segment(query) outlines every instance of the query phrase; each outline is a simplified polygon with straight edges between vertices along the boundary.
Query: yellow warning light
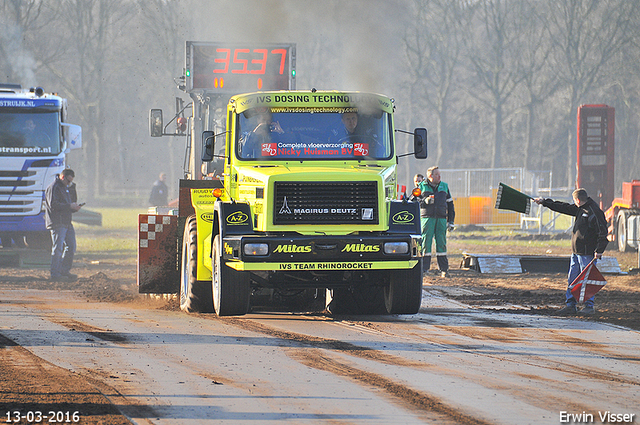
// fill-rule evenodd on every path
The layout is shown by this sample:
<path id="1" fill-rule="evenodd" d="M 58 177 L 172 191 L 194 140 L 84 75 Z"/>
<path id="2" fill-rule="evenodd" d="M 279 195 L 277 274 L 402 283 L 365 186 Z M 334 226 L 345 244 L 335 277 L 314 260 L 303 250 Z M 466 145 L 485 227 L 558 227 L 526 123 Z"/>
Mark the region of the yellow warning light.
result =
<path id="1" fill-rule="evenodd" d="M 412 190 L 412 195 L 415 197 L 420 197 L 421 195 L 421 189 L 418 187 L 417 187 Z"/>
<path id="2" fill-rule="evenodd" d="M 223 193 L 223 189 L 221 188 L 216 188 L 214 189 L 213 189 L 212 193 L 214 197 L 219 198 L 221 197 Z"/>
<path id="3" fill-rule="evenodd" d="M 220 78 L 220 88 L 223 88 L 224 86 L 224 78 Z"/>
<path id="4" fill-rule="evenodd" d="M 257 83 L 257 87 L 260 91 L 262 89 L 263 83 L 262 79 L 260 78 L 258 78 Z"/>

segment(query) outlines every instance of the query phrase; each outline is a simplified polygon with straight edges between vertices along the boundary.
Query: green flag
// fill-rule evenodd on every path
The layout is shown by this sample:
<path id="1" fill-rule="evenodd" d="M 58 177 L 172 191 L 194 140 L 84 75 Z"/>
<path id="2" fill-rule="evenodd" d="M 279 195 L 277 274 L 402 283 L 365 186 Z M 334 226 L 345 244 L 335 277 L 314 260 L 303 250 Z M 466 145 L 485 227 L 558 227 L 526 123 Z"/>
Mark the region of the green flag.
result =
<path id="1" fill-rule="evenodd" d="M 531 206 L 530 203 L 531 196 L 525 194 L 502 183 L 499 183 L 495 207 L 497 209 L 511 210 L 525 214 L 529 214 Z"/>

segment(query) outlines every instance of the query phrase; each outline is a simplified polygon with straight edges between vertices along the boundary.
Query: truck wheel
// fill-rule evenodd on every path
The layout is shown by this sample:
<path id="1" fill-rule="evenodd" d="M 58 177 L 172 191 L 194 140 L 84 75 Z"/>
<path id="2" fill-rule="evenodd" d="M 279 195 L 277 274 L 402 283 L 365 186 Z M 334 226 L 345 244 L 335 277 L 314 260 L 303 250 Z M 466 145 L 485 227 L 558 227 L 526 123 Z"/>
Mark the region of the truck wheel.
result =
<path id="1" fill-rule="evenodd" d="M 197 261 L 198 257 L 197 236 L 197 222 L 195 216 L 189 216 L 186 221 L 183 239 L 181 270 L 180 301 L 180 308 L 184 311 L 192 313 L 197 312 L 209 313 L 213 311 L 211 288 L 210 282 L 197 280 Z"/>
<path id="2" fill-rule="evenodd" d="M 213 276 L 212 282 L 213 302 L 215 312 L 220 316 L 243 315 L 249 312 L 251 291 L 249 276 L 248 272 L 239 272 L 225 265 L 222 260 L 221 240 L 220 235 L 215 235 L 213 242 L 212 256 Z"/>
<path id="3" fill-rule="evenodd" d="M 395 270 L 391 272 L 389 285 L 384 290 L 386 311 L 390 314 L 414 314 L 418 313 L 421 303 L 422 293 L 422 263 L 420 260 L 417 265 L 408 270 Z"/>
<path id="4" fill-rule="evenodd" d="M 616 230 L 617 228 L 617 238 L 616 238 L 619 252 L 624 252 L 631 251 L 631 248 L 628 243 L 627 238 L 627 222 L 629 215 L 628 211 L 618 211 Z"/>

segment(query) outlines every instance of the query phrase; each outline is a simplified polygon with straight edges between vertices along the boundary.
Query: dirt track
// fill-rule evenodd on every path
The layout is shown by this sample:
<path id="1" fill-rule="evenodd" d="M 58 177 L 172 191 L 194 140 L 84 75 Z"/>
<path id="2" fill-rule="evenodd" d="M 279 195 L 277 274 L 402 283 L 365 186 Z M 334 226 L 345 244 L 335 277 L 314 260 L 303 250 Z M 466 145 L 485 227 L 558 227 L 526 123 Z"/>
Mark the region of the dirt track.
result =
<path id="1" fill-rule="evenodd" d="M 91 411 L 92 415 L 83 417 L 82 423 L 127 423 L 128 419 L 113 407 L 123 401 L 118 391 L 99 381 L 89 379 L 45 361 L 0 334 L 0 412 L 13 411 Z M 477 252 L 478 248 L 465 246 L 463 239 L 452 239 L 450 243 L 452 278 L 446 278 L 425 275 L 425 290 L 454 301 L 479 307 L 486 307 L 514 314 L 529 314 L 548 315 L 562 305 L 562 298 L 566 285 L 565 274 L 486 275 L 459 269 L 459 251 Z M 137 294 L 135 286 L 135 266 L 129 257 L 96 264 L 79 253 L 75 270 L 81 278 L 76 282 L 59 282 L 52 284 L 46 280 L 47 272 L 41 269 L 2 268 L 0 287 L 42 290 L 49 289 L 72 290 L 91 302 L 106 302 L 148 310 L 177 310 L 177 301 L 151 300 Z M 605 322 L 640 330 L 640 280 L 637 275 L 607 276 L 608 284 L 596 297 L 597 314 L 591 317 L 578 320 Z M 318 353 L 314 357 L 306 353 L 305 362 L 311 367 L 330 370 L 348 377 L 350 372 Z M 482 253 L 516 253 L 520 248 L 512 248 L 505 244 L 497 248 L 483 247 Z M 620 264 L 633 264 L 635 254 L 607 253 L 620 256 Z M 105 334 L 101 330 L 83 329 L 77 323 L 78 331 L 101 338 Z M 406 393 L 403 398 L 417 397 L 416 403 L 422 403 L 420 397 Z M 363 322 L 362 326 L 379 327 L 375 323 Z M 243 327 L 256 325 L 242 319 Z M 545 253 L 528 249 L 527 254 Z M 367 374 L 358 377 L 366 384 Z M 73 328 L 74 323 L 66 323 Z"/>

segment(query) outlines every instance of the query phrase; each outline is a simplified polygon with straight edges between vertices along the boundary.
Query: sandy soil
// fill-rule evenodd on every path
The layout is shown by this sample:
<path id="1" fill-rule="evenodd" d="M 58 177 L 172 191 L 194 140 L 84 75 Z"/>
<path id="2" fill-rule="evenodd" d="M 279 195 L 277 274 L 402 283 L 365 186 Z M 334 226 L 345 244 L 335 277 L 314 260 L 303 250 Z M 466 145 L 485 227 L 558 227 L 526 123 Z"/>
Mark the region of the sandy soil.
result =
<path id="1" fill-rule="evenodd" d="M 21 412 L 40 411 L 44 414 L 60 411 L 92 411 L 93 415 L 82 417 L 82 424 L 111 424 L 130 423 L 114 407 L 110 389 L 97 382 L 93 382 L 44 361 L 0 334 L 0 415 L 16 410 Z M 461 302 L 479 307 L 488 306 L 513 314 L 534 314 L 549 315 L 562 306 L 566 282 L 566 274 L 523 274 L 517 275 L 483 274 L 461 268 L 462 252 L 502 254 L 549 254 L 549 249 L 544 246 L 518 246 L 508 243 L 514 240 L 522 240 L 522 236 L 506 237 L 503 243 L 491 245 L 471 244 L 462 232 L 451 236 L 449 243 L 451 278 L 443 278 L 433 275 L 425 275 L 424 284 L 434 290 L 441 289 L 450 297 Z M 106 260 L 98 260 L 93 256 L 84 255 L 80 252 L 77 256 L 73 272 L 79 275 L 77 282 L 49 282 L 46 268 L 0 267 L 0 285 L 14 288 L 74 290 L 84 295 L 89 302 L 135 303 L 150 308 L 177 309 L 177 300 L 156 301 L 137 293 L 135 259 L 111 256 Z M 607 275 L 607 284 L 596 298 L 596 314 L 583 320 L 605 322 L 640 330 L 640 277 L 634 273 L 623 275 Z M 637 264 L 637 253 L 622 253 L 607 251 L 606 255 L 615 255 L 624 271 Z M 553 255 L 568 254 L 568 249 L 553 248 Z M 459 295 L 450 295 L 454 287 L 468 290 Z"/>
<path id="2" fill-rule="evenodd" d="M 566 248 L 548 247 L 538 243 L 533 246 L 513 245 L 512 241 L 529 240 L 533 242 L 549 239 L 569 239 L 569 235 L 516 235 L 509 237 L 498 237 L 499 244 L 477 246 L 469 244 L 469 238 L 461 233 L 449 239 L 449 252 L 453 254 L 451 279 L 436 277 L 429 278 L 432 285 L 464 288 L 480 294 L 476 295 L 459 295 L 450 297 L 467 304 L 478 306 L 499 306 L 502 311 L 518 314 L 540 314 L 547 315 L 564 306 L 564 296 L 567 286 L 567 273 L 553 274 L 482 274 L 472 271 L 460 269 L 461 257 L 455 257 L 463 252 L 494 254 L 531 255 L 570 255 L 569 240 Z M 624 274 L 616 275 L 606 274 L 607 285 L 596 295 L 596 315 L 583 319 L 610 323 L 640 330 L 640 277 L 637 270 L 638 253 L 625 253 L 607 250 L 604 256 L 615 256 Z"/>

